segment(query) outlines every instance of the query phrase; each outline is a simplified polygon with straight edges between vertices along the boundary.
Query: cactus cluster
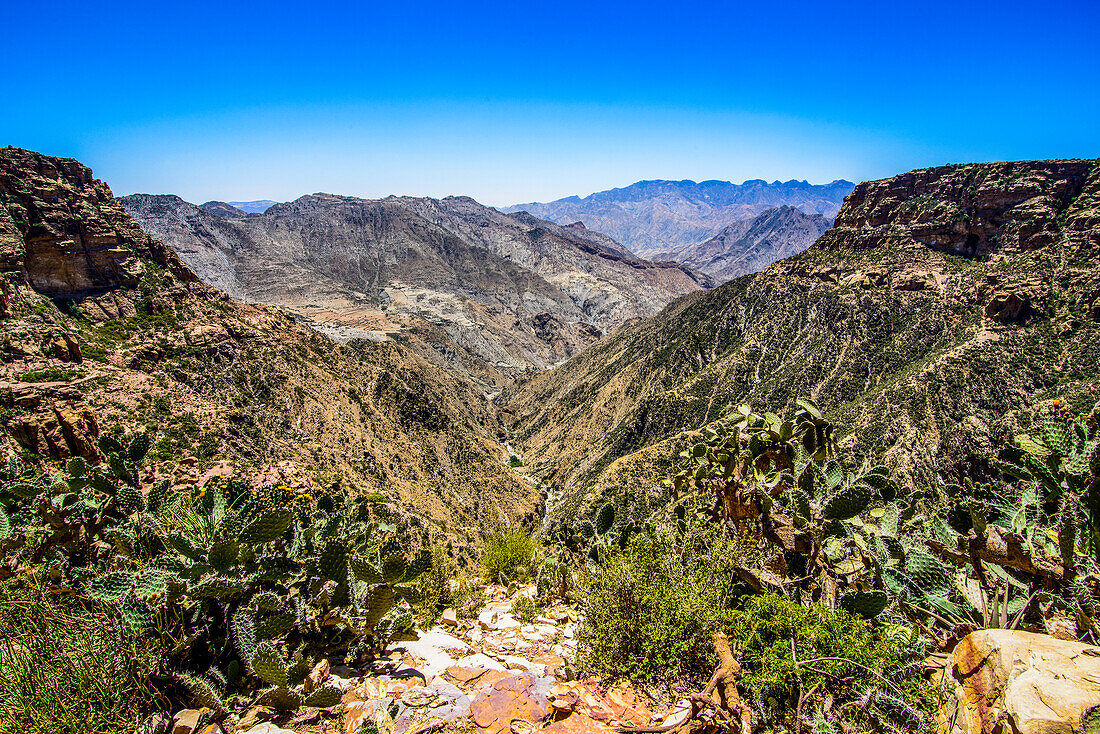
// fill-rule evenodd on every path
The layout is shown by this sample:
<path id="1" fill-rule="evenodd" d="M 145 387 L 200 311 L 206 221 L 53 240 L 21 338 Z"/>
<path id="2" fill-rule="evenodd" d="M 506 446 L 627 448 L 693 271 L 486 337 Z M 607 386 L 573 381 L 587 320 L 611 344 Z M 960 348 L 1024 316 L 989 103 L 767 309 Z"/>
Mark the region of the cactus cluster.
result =
<path id="1" fill-rule="evenodd" d="M 632 521 L 616 523 L 617 510 L 614 503 L 609 502 L 600 507 L 593 519 L 585 519 L 575 525 L 560 521 L 553 521 L 542 534 L 544 543 L 548 546 L 548 552 L 537 573 L 536 582 L 540 596 L 556 595 L 565 598 L 574 583 L 576 569 L 583 564 L 601 564 L 616 550 L 626 548 L 632 536 L 639 528 L 637 523 Z"/>
<path id="2" fill-rule="evenodd" d="M 159 640 L 163 668 L 202 705 L 222 710 L 227 695 L 252 697 L 273 708 L 332 705 L 340 697 L 329 689 L 306 690 L 302 681 L 321 657 L 355 659 L 377 654 L 388 642 L 409 636 L 414 624 L 410 605 L 419 600 L 415 580 L 430 568 L 430 552 L 413 554 L 391 526 L 376 521 L 374 499 L 350 500 L 327 495 L 317 500 L 283 486 L 255 489 L 242 479 L 213 478 L 198 491 L 171 491 L 164 482 L 143 488 L 139 469 L 151 442 L 144 433 L 122 437 L 104 436 L 99 445 L 104 459 L 95 466 L 80 458 L 69 461 L 64 473 L 53 476 L 26 473 L 13 464 L 5 467 L 0 493 L 0 541 L 20 551 L 8 554 L 8 563 L 46 563 L 53 583 L 113 608 L 128 627 Z"/>
<path id="3" fill-rule="evenodd" d="M 896 542 L 898 509 L 893 505 L 899 491 L 885 466 L 869 466 L 858 472 L 849 471 L 835 457 L 835 428 L 811 399 L 799 398 L 794 411 L 784 419 L 773 413 L 758 414 L 745 405 L 729 416 L 701 430 L 701 439 L 681 454 L 681 470 L 671 482 L 675 501 L 684 491 L 699 496 L 713 496 L 712 518 L 758 534 L 768 545 L 783 553 L 783 567 L 790 576 L 802 578 L 792 589 L 819 597 L 838 588 L 842 602 L 854 612 L 874 616 L 882 612 L 890 597 L 872 549 Z M 678 512 L 674 521 L 682 527 L 685 518 Z"/>

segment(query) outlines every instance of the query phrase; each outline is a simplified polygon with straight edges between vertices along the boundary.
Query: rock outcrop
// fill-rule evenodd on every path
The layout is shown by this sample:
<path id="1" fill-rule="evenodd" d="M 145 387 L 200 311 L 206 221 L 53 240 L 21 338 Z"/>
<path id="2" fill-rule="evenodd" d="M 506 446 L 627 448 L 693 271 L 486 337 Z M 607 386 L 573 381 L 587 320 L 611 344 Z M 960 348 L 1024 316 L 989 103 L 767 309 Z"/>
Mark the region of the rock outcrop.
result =
<path id="1" fill-rule="evenodd" d="M 525 211 L 535 216 L 562 224 L 580 221 L 589 229 L 604 232 L 640 256 L 655 259 L 658 253 L 681 250 L 711 239 L 732 223 L 753 219 L 767 210 L 784 206 L 794 207 L 809 215 L 819 214 L 830 220 L 835 216 L 845 197 L 854 188 L 851 182 L 840 180 L 820 186 L 803 181 L 771 182 L 752 180 L 739 184 L 723 181 L 678 181 L 656 180 L 638 182 L 626 187 L 597 192 L 583 198 L 573 196 L 547 203 L 519 204 L 502 209 L 509 212 Z"/>
<path id="2" fill-rule="evenodd" d="M 967 635 L 956 647 L 943 678 L 952 694 L 942 712 L 940 730 L 946 734 L 1091 734 L 1100 729 L 1100 648 L 1074 641 L 1059 640 L 1046 635 L 999 629 L 987 629 Z"/>
<path id="3" fill-rule="evenodd" d="M 399 338 L 436 363 L 456 367 L 491 384 L 500 384 L 510 375 L 560 362 L 594 341 L 601 334 L 629 320 L 651 315 L 677 296 L 711 284 L 710 279 L 673 263 L 652 263 L 632 255 L 608 237 L 582 228 L 564 227 L 523 214 L 506 215 L 463 196 L 440 200 L 394 197 L 373 201 L 319 193 L 274 206 L 262 214 L 224 217 L 221 205 L 197 207 L 172 196 L 135 195 L 122 199 L 129 212 L 150 232 L 162 238 L 205 280 L 242 299 L 288 307 L 335 337 Z"/>
<path id="4" fill-rule="evenodd" d="M 559 513 L 590 507 L 609 494 L 630 503 L 665 497 L 659 481 L 694 430 L 744 402 L 781 413 L 798 395 L 812 395 L 841 427 L 847 455 L 887 462 L 902 482 L 919 489 L 968 476 L 976 480 L 998 476 L 987 460 L 953 450 L 969 444 L 959 434 L 979 430 L 995 448 L 1011 440 L 1039 400 L 1058 397 L 1084 409 L 1100 400 L 1100 322 L 1094 316 L 1100 284 L 1100 161 L 1039 161 L 934 168 L 858 185 L 830 230 L 805 252 L 712 290 L 682 297 L 653 318 L 628 325 L 561 366 L 535 376 L 505 393 L 526 463 L 560 489 Z"/>
<path id="5" fill-rule="evenodd" d="M 20 149 L 0 149 L 0 272 L 17 271 L 38 292 L 57 298 L 72 298 L 99 293 L 121 286 L 135 286 L 144 272 L 144 261 L 171 269 L 179 277 L 188 278 L 187 271 L 171 251 L 142 231 L 124 211 L 107 186 L 93 178 L 90 170 L 75 160 L 52 158 Z"/>

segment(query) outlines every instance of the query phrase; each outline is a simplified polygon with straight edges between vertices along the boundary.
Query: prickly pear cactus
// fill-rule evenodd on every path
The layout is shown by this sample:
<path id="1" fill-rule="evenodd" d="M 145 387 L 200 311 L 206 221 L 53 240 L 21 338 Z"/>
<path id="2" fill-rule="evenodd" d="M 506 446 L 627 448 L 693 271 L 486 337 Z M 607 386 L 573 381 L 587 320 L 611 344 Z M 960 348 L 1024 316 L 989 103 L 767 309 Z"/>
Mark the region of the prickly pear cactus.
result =
<path id="1" fill-rule="evenodd" d="M 874 491 L 871 486 L 863 482 L 856 482 L 839 489 L 826 500 L 822 507 L 822 516 L 827 519 L 840 520 L 845 520 L 856 517 L 867 509 L 874 495 Z"/>

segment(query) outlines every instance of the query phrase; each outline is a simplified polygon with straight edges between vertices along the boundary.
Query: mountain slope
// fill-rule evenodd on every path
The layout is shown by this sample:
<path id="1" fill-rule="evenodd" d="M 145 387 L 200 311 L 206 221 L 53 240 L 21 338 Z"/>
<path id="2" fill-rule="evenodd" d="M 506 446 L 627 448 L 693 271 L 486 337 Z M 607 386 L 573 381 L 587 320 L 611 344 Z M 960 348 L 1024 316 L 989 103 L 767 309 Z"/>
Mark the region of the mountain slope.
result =
<path id="1" fill-rule="evenodd" d="M 710 284 L 709 279 L 673 263 L 651 263 L 632 255 L 606 236 L 580 228 L 563 227 L 525 215 L 506 215 L 461 196 L 441 200 L 394 197 L 377 200 L 318 194 L 271 207 L 264 214 L 226 218 L 172 196 L 133 195 L 121 201 L 140 224 L 171 246 L 203 279 L 247 300 L 284 306 L 345 336 L 399 337 L 440 363 L 459 367 L 489 383 L 501 383 L 507 375 L 560 362 L 620 323 L 653 314 L 677 296 Z"/>
<path id="2" fill-rule="evenodd" d="M 95 436 L 118 427 L 150 429 L 157 442 L 152 453 L 159 474 L 185 486 L 226 459 L 254 476 L 305 488 L 338 487 L 349 492 L 380 491 L 427 519 L 473 533 L 500 510 L 516 519 L 534 510 L 538 493 L 505 465 L 509 454 L 497 438 L 504 434 L 496 411 L 472 383 L 429 364 L 399 344 L 359 342 L 349 347 L 332 342 L 274 308 L 241 304 L 198 279 L 169 248 L 140 230 L 105 185 L 77 162 L 14 149 L 0 150 L 0 272 L 0 456 L 21 455 L 33 461 L 79 455 L 95 458 Z"/>
<path id="3" fill-rule="evenodd" d="M 675 261 L 712 276 L 721 282 L 743 275 L 760 271 L 776 261 L 802 252 L 821 236 L 831 225 L 831 221 L 819 214 L 808 215 L 796 208 L 784 205 L 764 212 L 751 219 L 734 222 L 706 242 L 652 255 L 653 259 Z"/>
<path id="4" fill-rule="evenodd" d="M 640 256 L 652 258 L 656 253 L 676 250 L 708 240 L 731 223 L 752 218 L 768 209 L 786 205 L 795 207 L 808 214 L 820 214 L 831 220 L 854 185 L 844 179 L 821 185 L 810 184 L 804 181 L 772 182 L 753 180 L 738 184 L 722 181 L 676 181 L 656 180 L 638 182 L 630 186 L 595 193 L 583 198 L 574 196 L 547 203 L 520 204 L 504 208 L 508 212 L 526 211 L 535 216 L 564 224 L 581 221 L 590 229 L 604 232 Z"/>
<path id="5" fill-rule="evenodd" d="M 991 470 L 980 456 L 1005 441 L 1028 419 L 1036 400 L 1059 397 L 1083 408 L 1100 399 L 1100 161 L 1042 161 L 940 167 L 858 185 L 830 230 L 806 252 L 712 290 L 682 297 L 653 318 L 629 325 L 559 367 L 526 380 L 505 395 L 526 461 L 563 493 L 561 511 L 587 506 L 603 496 L 652 500 L 663 493 L 657 481 L 693 429 L 719 417 L 743 401 L 779 413 L 799 395 L 812 395 L 845 430 L 847 455 L 882 458 L 905 484 L 925 488 L 966 474 L 977 480 Z"/>

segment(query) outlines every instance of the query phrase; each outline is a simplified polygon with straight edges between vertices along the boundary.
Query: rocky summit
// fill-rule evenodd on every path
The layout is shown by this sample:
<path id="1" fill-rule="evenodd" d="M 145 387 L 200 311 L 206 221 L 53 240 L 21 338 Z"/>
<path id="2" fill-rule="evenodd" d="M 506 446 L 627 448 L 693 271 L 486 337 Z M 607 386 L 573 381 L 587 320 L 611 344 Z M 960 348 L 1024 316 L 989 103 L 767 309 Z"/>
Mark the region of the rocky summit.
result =
<path id="1" fill-rule="evenodd" d="M 562 224 L 580 221 L 587 227 L 607 234 L 640 256 L 657 260 L 658 253 L 679 252 L 717 237 L 728 226 L 736 222 L 750 220 L 768 210 L 784 206 L 794 207 L 808 215 L 819 214 L 830 221 L 855 184 L 839 179 L 828 184 L 810 184 L 806 181 L 768 182 L 761 180 L 750 180 L 738 185 L 727 181 L 681 181 L 653 180 L 638 182 L 626 187 L 597 192 L 585 197 L 572 196 L 547 203 L 516 204 L 503 210 L 514 212 L 523 211 Z"/>
<path id="2" fill-rule="evenodd" d="M 500 386 L 508 376 L 562 362 L 617 325 L 654 314 L 673 298 L 712 284 L 708 277 L 674 263 L 652 263 L 631 254 L 605 235 L 580 227 L 564 227 L 524 214 L 506 215 L 463 196 L 439 200 L 396 197 L 376 200 L 317 194 L 274 206 L 259 214 L 243 215 L 215 202 L 196 207 L 174 196 L 134 195 L 121 199 L 128 212 L 151 233 L 168 243 L 201 278 L 240 299 L 284 306 L 340 341 L 356 338 L 400 340 L 429 360 L 461 371 L 490 386 Z"/>
<path id="3" fill-rule="evenodd" d="M 1057 396 L 1086 409 L 1100 397 L 1100 164 L 1095 160 L 940 166 L 858 185 L 848 198 L 831 228 L 807 251 L 715 289 L 682 297 L 653 318 L 624 327 L 566 364 L 516 384 L 504 396 L 526 457 L 561 492 L 561 512 L 574 512 L 612 497 L 622 505 L 666 496 L 660 482 L 697 428 L 721 417 L 742 402 L 780 408 L 808 394 L 842 424 L 847 447 L 858 457 L 884 462 L 904 481 L 914 486 L 996 475 L 987 459 L 1025 424 L 1036 401 Z"/>

